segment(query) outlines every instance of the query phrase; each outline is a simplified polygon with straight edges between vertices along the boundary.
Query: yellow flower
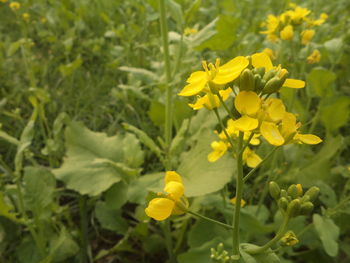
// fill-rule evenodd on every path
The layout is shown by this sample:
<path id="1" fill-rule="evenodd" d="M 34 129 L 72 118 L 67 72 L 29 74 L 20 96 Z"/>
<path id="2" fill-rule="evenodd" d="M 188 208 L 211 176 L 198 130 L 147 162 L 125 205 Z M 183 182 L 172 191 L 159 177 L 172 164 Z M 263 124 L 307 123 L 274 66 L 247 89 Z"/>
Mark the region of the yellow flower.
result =
<path id="1" fill-rule="evenodd" d="M 228 148 L 228 144 L 226 142 L 222 141 L 213 141 L 211 144 L 211 148 L 213 149 L 213 153 L 212 151 L 208 156 L 208 161 L 210 162 L 214 162 L 216 161 L 223 156 L 226 152 Z"/>
<path id="2" fill-rule="evenodd" d="M 310 27 L 311 26 L 319 26 L 325 22 L 327 20 L 328 16 L 326 13 L 322 13 L 319 18 L 320 19 L 312 20 L 308 21 Z"/>
<path id="3" fill-rule="evenodd" d="M 21 6 L 19 2 L 14 2 L 16 1 L 12 2 L 9 4 L 9 7 L 14 11 L 18 10 L 18 8 L 19 10 Z"/>
<path id="4" fill-rule="evenodd" d="M 197 29 L 193 28 L 186 27 L 184 31 L 184 35 L 192 35 L 197 33 L 199 31 Z"/>
<path id="5" fill-rule="evenodd" d="M 221 60 L 217 59 L 215 65 L 211 63 L 208 64 L 204 61 L 202 65 L 205 71 L 197 71 L 191 74 L 187 81 L 188 85 L 186 85 L 178 95 L 183 96 L 191 96 L 204 92 L 211 93 L 210 86 L 220 86 L 228 83 L 236 79 L 244 69 L 248 66 L 249 62 L 248 59 L 242 56 L 240 56 L 231 60 L 222 66 L 220 66 L 220 61 Z"/>
<path id="6" fill-rule="evenodd" d="M 293 27 L 290 25 L 288 25 L 283 28 L 283 29 L 280 33 L 280 35 L 281 39 L 286 40 L 292 40 L 294 35 Z"/>
<path id="7" fill-rule="evenodd" d="M 310 64 L 314 64 L 319 62 L 321 58 L 321 53 L 317 50 L 313 50 L 313 51 L 307 58 L 307 62 Z"/>
<path id="8" fill-rule="evenodd" d="M 304 45 L 310 44 L 309 43 L 315 34 L 315 30 L 311 29 L 308 29 L 301 32 L 301 43 Z"/>
<path id="9" fill-rule="evenodd" d="M 172 214 L 181 214 L 185 213 L 188 206 L 187 200 L 184 196 L 184 187 L 182 183 L 182 177 L 174 171 L 167 171 L 165 178 L 165 185 L 164 190 L 167 194 L 158 193 L 158 195 L 162 197 L 152 199 L 149 203 L 147 208 L 145 209 L 145 213 L 150 217 L 156 220 L 161 221 L 166 219 Z"/>
<path id="10" fill-rule="evenodd" d="M 296 236 L 294 232 L 292 231 L 288 231 L 288 233 L 287 231 L 283 237 L 282 237 L 280 241 L 282 246 L 292 246 L 296 245 L 299 241 Z"/>
<path id="11" fill-rule="evenodd" d="M 234 197 L 230 199 L 230 201 L 234 206 L 236 203 L 236 197 Z M 246 201 L 242 199 L 241 200 L 241 207 L 244 207 L 246 203 Z"/>
<path id="12" fill-rule="evenodd" d="M 265 48 L 262 52 L 268 55 L 269 56 L 271 60 L 275 60 L 276 58 L 276 56 L 273 50 L 269 48 Z"/>
<path id="13" fill-rule="evenodd" d="M 218 108 L 221 104 L 220 100 L 219 100 L 218 96 L 215 95 L 211 93 L 207 93 L 207 94 L 201 97 L 199 96 L 194 104 L 188 104 L 189 106 L 195 110 L 198 110 L 204 107 L 205 107 L 210 110 L 214 108 Z M 223 101 L 226 101 L 233 89 L 229 88 L 225 90 L 220 90 L 219 93 L 223 99 Z"/>
<path id="14" fill-rule="evenodd" d="M 243 116 L 233 122 L 234 127 L 239 130 L 244 132 L 251 131 L 257 128 L 259 123 L 257 119 L 255 118 L 257 114 L 261 107 L 261 100 L 259 96 L 255 92 L 249 91 L 242 91 L 235 97 L 234 103 L 236 110 Z"/>
<path id="15" fill-rule="evenodd" d="M 22 16 L 23 20 L 27 22 L 30 20 L 30 14 L 28 13 L 23 13 Z"/>
<path id="16" fill-rule="evenodd" d="M 281 67 L 274 67 L 269 56 L 264 53 L 256 53 L 251 56 L 252 62 L 253 67 L 257 68 L 261 67 L 265 68 L 266 71 L 274 70 L 278 70 L 280 72 L 281 76 L 286 72 L 288 72 L 284 69 L 281 69 Z M 295 88 L 302 88 L 305 86 L 305 82 L 301 80 L 299 80 L 287 78 L 284 82 L 282 86 L 284 87 Z"/>
<path id="17" fill-rule="evenodd" d="M 248 147 L 246 147 L 243 153 L 243 161 L 248 167 L 253 168 L 254 168 L 261 163 L 262 160 L 259 155 L 258 155 L 252 150 Z"/>
<path id="18" fill-rule="evenodd" d="M 296 6 L 294 10 L 290 12 L 290 16 L 293 22 L 293 23 L 298 24 L 302 23 L 302 21 L 312 12 L 306 8 L 301 8 L 303 7 Z"/>

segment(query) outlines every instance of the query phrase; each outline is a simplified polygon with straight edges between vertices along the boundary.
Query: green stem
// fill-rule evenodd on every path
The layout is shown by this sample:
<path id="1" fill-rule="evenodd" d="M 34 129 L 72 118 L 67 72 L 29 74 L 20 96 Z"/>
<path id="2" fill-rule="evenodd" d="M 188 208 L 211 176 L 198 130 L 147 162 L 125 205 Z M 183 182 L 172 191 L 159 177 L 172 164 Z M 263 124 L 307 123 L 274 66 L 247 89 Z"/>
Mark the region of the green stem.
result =
<path id="1" fill-rule="evenodd" d="M 275 147 L 259 164 L 255 167 L 243 178 L 243 182 L 246 182 L 256 171 L 263 163 L 267 161 L 272 154 L 279 148 L 277 147 Z"/>
<path id="2" fill-rule="evenodd" d="M 230 117 L 230 118 L 234 120 L 235 118 L 232 113 L 228 108 L 222 97 L 219 92 L 215 95 L 217 95 L 221 103 L 224 107 Z"/>
<path id="3" fill-rule="evenodd" d="M 250 254 L 259 254 L 264 252 L 271 247 L 277 243 L 284 235 L 286 231 L 289 220 L 288 214 L 287 216 L 285 216 L 283 221 L 281 225 L 274 238 L 273 238 L 268 242 L 264 245 L 260 247 L 252 249 L 245 251 L 248 252 Z"/>
<path id="4" fill-rule="evenodd" d="M 89 253 L 88 252 L 89 248 L 88 243 L 88 229 L 87 210 L 87 197 L 85 196 L 80 196 L 79 202 L 80 216 L 80 225 L 81 237 L 80 235 L 81 241 L 81 261 L 79 262 L 84 263 L 89 262 L 91 261 L 88 261 L 89 256 L 88 258 Z"/>
<path id="5" fill-rule="evenodd" d="M 162 223 L 164 235 L 165 235 L 166 247 L 168 251 L 169 258 L 169 262 L 171 263 L 175 263 L 176 261 L 175 255 L 173 249 L 173 243 L 171 235 L 170 220 L 168 220 L 170 219 L 166 220 Z"/>
<path id="6" fill-rule="evenodd" d="M 213 110 L 219 122 L 223 132 L 224 132 L 224 133 L 232 148 L 234 148 L 234 144 L 232 140 L 232 139 L 227 132 L 227 131 L 222 121 L 218 112 L 217 108 L 214 108 Z"/>
<path id="7" fill-rule="evenodd" d="M 166 17 L 165 0 L 159 0 L 160 18 L 160 24 L 163 48 L 166 78 L 167 83 L 166 84 L 166 94 L 165 117 L 165 132 L 166 154 L 167 155 L 166 162 L 167 170 L 171 170 L 170 155 L 169 149 L 171 144 L 172 134 L 172 88 L 170 84 L 171 82 L 170 56 L 169 55 L 168 31 Z"/>
<path id="8" fill-rule="evenodd" d="M 233 227 L 232 226 L 221 222 L 210 218 L 205 216 L 192 211 L 187 210 L 187 213 L 191 214 L 195 216 L 203 219 L 216 224 L 228 229 L 233 229 Z"/>
<path id="9" fill-rule="evenodd" d="M 243 155 L 242 151 L 243 141 L 243 132 L 239 131 L 238 146 L 238 151 L 239 153 L 237 157 L 237 168 L 236 189 L 236 199 L 234 215 L 233 222 L 233 236 L 232 234 L 233 242 L 233 262 L 239 262 L 240 255 L 239 250 L 240 239 L 239 238 L 239 228 L 240 216 L 241 202 L 244 182 L 243 181 Z"/>

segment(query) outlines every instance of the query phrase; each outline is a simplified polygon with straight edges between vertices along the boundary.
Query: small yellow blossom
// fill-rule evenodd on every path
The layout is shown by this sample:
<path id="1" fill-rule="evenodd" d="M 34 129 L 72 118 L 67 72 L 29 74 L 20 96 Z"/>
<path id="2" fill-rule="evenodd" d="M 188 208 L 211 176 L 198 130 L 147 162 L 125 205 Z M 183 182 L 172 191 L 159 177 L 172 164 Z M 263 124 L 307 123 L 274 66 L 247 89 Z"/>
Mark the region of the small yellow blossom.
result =
<path id="1" fill-rule="evenodd" d="M 204 107 L 205 107 L 210 110 L 215 109 L 213 108 L 218 108 L 221 104 L 220 100 L 219 100 L 218 96 L 215 95 L 211 93 L 207 93 L 206 95 L 202 96 L 203 97 L 198 96 L 197 101 L 193 104 L 188 104 L 189 106 L 195 110 L 198 110 Z M 223 99 L 223 101 L 226 101 L 231 93 L 232 93 L 232 89 L 230 88 L 229 88 L 225 90 L 220 90 L 219 93 Z"/>
<path id="2" fill-rule="evenodd" d="M 310 64 L 314 64 L 319 62 L 321 58 L 321 52 L 320 54 L 319 50 L 314 50 L 307 58 L 307 62 Z"/>
<path id="3" fill-rule="evenodd" d="M 276 56 L 273 50 L 269 48 L 265 48 L 262 52 L 268 55 L 269 56 L 271 60 L 275 60 L 276 58 Z"/>
<path id="4" fill-rule="evenodd" d="M 315 34 L 315 30 L 311 29 L 308 29 L 301 32 L 301 42 L 304 46 L 305 45 L 309 44 L 311 40 L 314 36 Z"/>
<path id="5" fill-rule="evenodd" d="M 259 165 L 262 161 L 262 160 L 259 155 L 258 155 L 252 150 L 248 147 L 244 149 L 243 156 L 243 161 L 248 167 L 253 168 L 254 168 Z"/>
<path id="6" fill-rule="evenodd" d="M 234 197 L 230 199 L 230 201 L 234 206 L 236 203 L 236 197 Z M 241 199 L 241 207 L 244 207 L 246 205 L 246 201 L 243 199 Z"/>
<path id="7" fill-rule="evenodd" d="M 192 35 L 197 33 L 199 31 L 195 28 L 192 28 L 186 27 L 184 31 L 184 35 L 188 36 L 186 35 Z"/>
<path id="8" fill-rule="evenodd" d="M 226 84 L 236 79 L 244 69 L 248 66 L 249 62 L 248 59 L 242 56 L 240 56 L 231 60 L 224 65 L 220 66 L 220 61 L 221 60 L 217 59 L 215 65 L 211 63 L 208 64 L 204 61 L 202 65 L 205 71 L 197 71 L 191 74 L 187 81 L 188 85 L 186 85 L 178 95 L 183 96 L 191 96 L 196 95 L 202 92 L 211 93 L 210 86 L 218 86 Z"/>
<path id="9" fill-rule="evenodd" d="M 222 141 L 213 141 L 211 144 L 211 148 L 213 149 L 213 153 L 212 151 L 208 156 L 208 161 L 210 162 L 214 162 L 216 161 L 224 155 L 228 149 L 228 145 L 226 142 Z"/>
<path id="10" fill-rule="evenodd" d="M 296 245 L 299 241 L 296 236 L 294 232 L 293 231 L 290 231 L 286 232 L 284 236 L 281 238 L 280 242 L 282 246 L 292 246 Z"/>
<path id="11" fill-rule="evenodd" d="M 292 40 L 294 35 L 293 26 L 289 25 L 288 25 L 283 28 L 283 29 L 280 33 L 280 35 L 281 39 L 286 40 Z"/>
<path id="12" fill-rule="evenodd" d="M 14 11 L 18 10 L 18 8 L 19 10 L 21 6 L 19 2 L 14 2 L 16 1 L 12 2 L 9 4 L 9 7 Z"/>
<path id="13" fill-rule="evenodd" d="M 30 20 L 30 14 L 28 13 L 23 13 L 22 16 L 23 20 L 27 22 Z"/>
<path id="14" fill-rule="evenodd" d="M 174 171 L 167 171 L 165 178 L 165 184 L 164 191 L 166 194 L 159 193 L 158 195 L 162 197 L 153 198 L 149 203 L 148 206 L 145 210 L 145 213 L 150 217 L 156 220 L 161 221 L 166 219 L 172 214 L 181 214 L 185 213 L 188 206 L 187 200 L 184 196 L 184 187 L 182 183 L 182 179 L 180 175 Z"/>

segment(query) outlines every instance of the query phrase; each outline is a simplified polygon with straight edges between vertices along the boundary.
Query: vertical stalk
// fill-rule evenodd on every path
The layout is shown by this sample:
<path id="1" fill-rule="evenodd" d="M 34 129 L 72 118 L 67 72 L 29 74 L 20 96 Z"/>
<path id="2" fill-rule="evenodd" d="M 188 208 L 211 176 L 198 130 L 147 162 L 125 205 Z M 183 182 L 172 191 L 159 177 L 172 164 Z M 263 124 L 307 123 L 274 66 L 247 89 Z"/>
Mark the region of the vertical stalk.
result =
<path id="1" fill-rule="evenodd" d="M 237 153 L 238 151 L 237 160 L 237 168 L 236 189 L 236 201 L 234 215 L 232 224 L 233 224 L 233 258 L 233 262 L 239 262 L 240 255 L 239 248 L 240 241 L 239 238 L 239 230 L 240 212 L 242 196 L 244 182 L 243 181 L 243 161 L 242 159 L 243 155 L 243 151 L 241 150 L 243 145 L 243 132 L 239 132 L 238 144 L 238 148 Z"/>
<path id="2" fill-rule="evenodd" d="M 164 55 L 164 59 L 166 78 L 167 83 L 166 84 L 166 93 L 165 116 L 165 141 L 167 149 L 166 150 L 166 168 L 167 170 L 171 169 L 169 150 L 171 142 L 172 136 L 172 88 L 170 84 L 171 80 L 170 58 L 169 54 L 168 31 L 166 17 L 165 0 L 159 0 L 160 18 L 160 24 L 163 48 Z"/>
<path id="3" fill-rule="evenodd" d="M 85 263 L 89 262 L 88 251 L 88 230 L 87 211 L 87 197 L 85 196 L 80 196 L 79 202 L 80 222 L 80 228 L 81 248 L 81 263 Z"/>

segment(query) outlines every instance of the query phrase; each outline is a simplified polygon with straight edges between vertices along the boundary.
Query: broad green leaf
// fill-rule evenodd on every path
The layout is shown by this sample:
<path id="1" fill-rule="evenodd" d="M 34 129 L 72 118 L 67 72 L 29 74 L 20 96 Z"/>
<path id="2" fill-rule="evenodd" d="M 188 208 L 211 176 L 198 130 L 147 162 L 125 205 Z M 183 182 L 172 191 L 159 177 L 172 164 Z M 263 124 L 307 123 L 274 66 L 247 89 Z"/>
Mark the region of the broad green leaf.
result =
<path id="1" fill-rule="evenodd" d="M 19 221 L 16 216 L 16 213 L 11 211 L 15 210 L 14 209 L 14 207 L 10 205 L 6 202 L 4 197 L 5 197 L 3 192 L 0 192 L 0 216 L 6 217 L 7 218 L 17 223 L 19 222 Z"/>
<path id="2" fill-rule="evenodd" d="M 334 132 L 336 131 L 343 126 L 346 125 L 349 118 L 350 110 L 349 108 L 350 104 L 350 98 L 345 96 L 338 96 L 333 99 L 333 100 L 326 104 L 323 104 L 320 109 L 320 118 L 323 123 L 325 126 L 328 132 Z"/>
<path id="3" fill-rule="evenodd" d="M 26 167 L 24 171 L 23 181 L 24 185 L 23 187 L 25 192 L 23 196 L 27 208 L 32 210 L 43 209 L 49 205 L 53 200 L 56 184 L 54 176 L 46 169 L 41 167 Z"/>
<path id="4" fill-rule="evenodd" d="M 185 193 L 187 197 L 204 195 L 222 189 L 226 183 L 230 181 L 232 176 L 235 171 L 235 162 L 233 158 L 227 154 L 225 155 L 217 161 L 213 163 L 208 162 L 207 157 L 211 151 L 210 142 L 217 140 L 217 137 L 211 129 L 202 130 L 194 147 L 180 156 L 180 164 L 177 170 L 183 178 L 185 189 Z"/>
<path id="5" fill-rule="evenodd" d="M 65 131 L 65 144 L 67 150 L 63 165 L 60 168 L 52 170 L 56 178 L 65 182 L 68 188 L 78 191 L 81 194 L 87 194 L 93 196 L 98 195 L 109 188 L 115 183 L 119 182 L 123 177 L 127 180 L 130 175 L 134 175 L 139 172 L 136 166 L 140 163 L 140 154 L 141 148 L 134 145 L 139 143 L 135 140 L 134 135 L 128 135 L 124 136 L 120 134 L 110 137 L 105 134 L 91 131 L 78 122 L 71 122 L 67 127 Z M 135 159 L 129 157 L 130 153 L 128 145 L 135 150 L 134 156 L 139 156 Z"/>
<path id="6" fill-rule="evenodd" d="M 333 92 L 333 84 L 336 78 L 336 74 L 332 72 L 323 68 L 314 68 L 307 76 L 307 84 L 311 86 L 313 93 L 312 91 L 311 97 L 314 94 L 320 97 L 324 97 L 332 94 Z"/>
<path id="7" fill-rule="evenodd" d="M 128 185 L 124 182 L 122 181 L 115 184 L 107 190 L 104 194 L 105 201 L 107 206 L 112 209 L 119 209 L 127 200 Z"/>
<path id="8" fill-rule="evenodd" d="M 70 257 L 71 257 L 75 255 L 79 252 L 79 247 L 65 228 L 62 228 L 58 236 L 53 237 L 51 241 L 50 240 L 50 245 L 49 258 L 52 258 L 53 260 L 48 262 L 63 262 Z"/>
<path id="9" fill-rule="evenodd" d="M 121 234 L 125 234 L 128 228 L 128 225 L 126 220 L 122 217 L 121 213 L 122 211 L 117 209 L 113 209 L 109 208 L 105 202 L 100 201 L 96 203 L 95 210 L 96 217 L 100 223 L 103 228 L 106 229 L 114 231 Z"/>
<path id="10" fill-rule="evenodd" d="M 159 192 L 160 190 L 161 192 L 164 187 L 164 179 L 165 173 L 161 172 L 162 173 L 147 174 L 139 177 L 131 182 L 128 188 L 128 201 L 140 204 L 144 204 L 149 191 Z"/>
<path id="11" fill-rule="evenodd" d="M 333 221 L 333 220 L 324 216 L 321 216 L 317 214 L 313 214 L 313 222 L 316 230 L 323 245 L 324 249 L 329 256 L 334 257 L 338 254 L 338 244 L 339 232 L 339 228 Z"/>

